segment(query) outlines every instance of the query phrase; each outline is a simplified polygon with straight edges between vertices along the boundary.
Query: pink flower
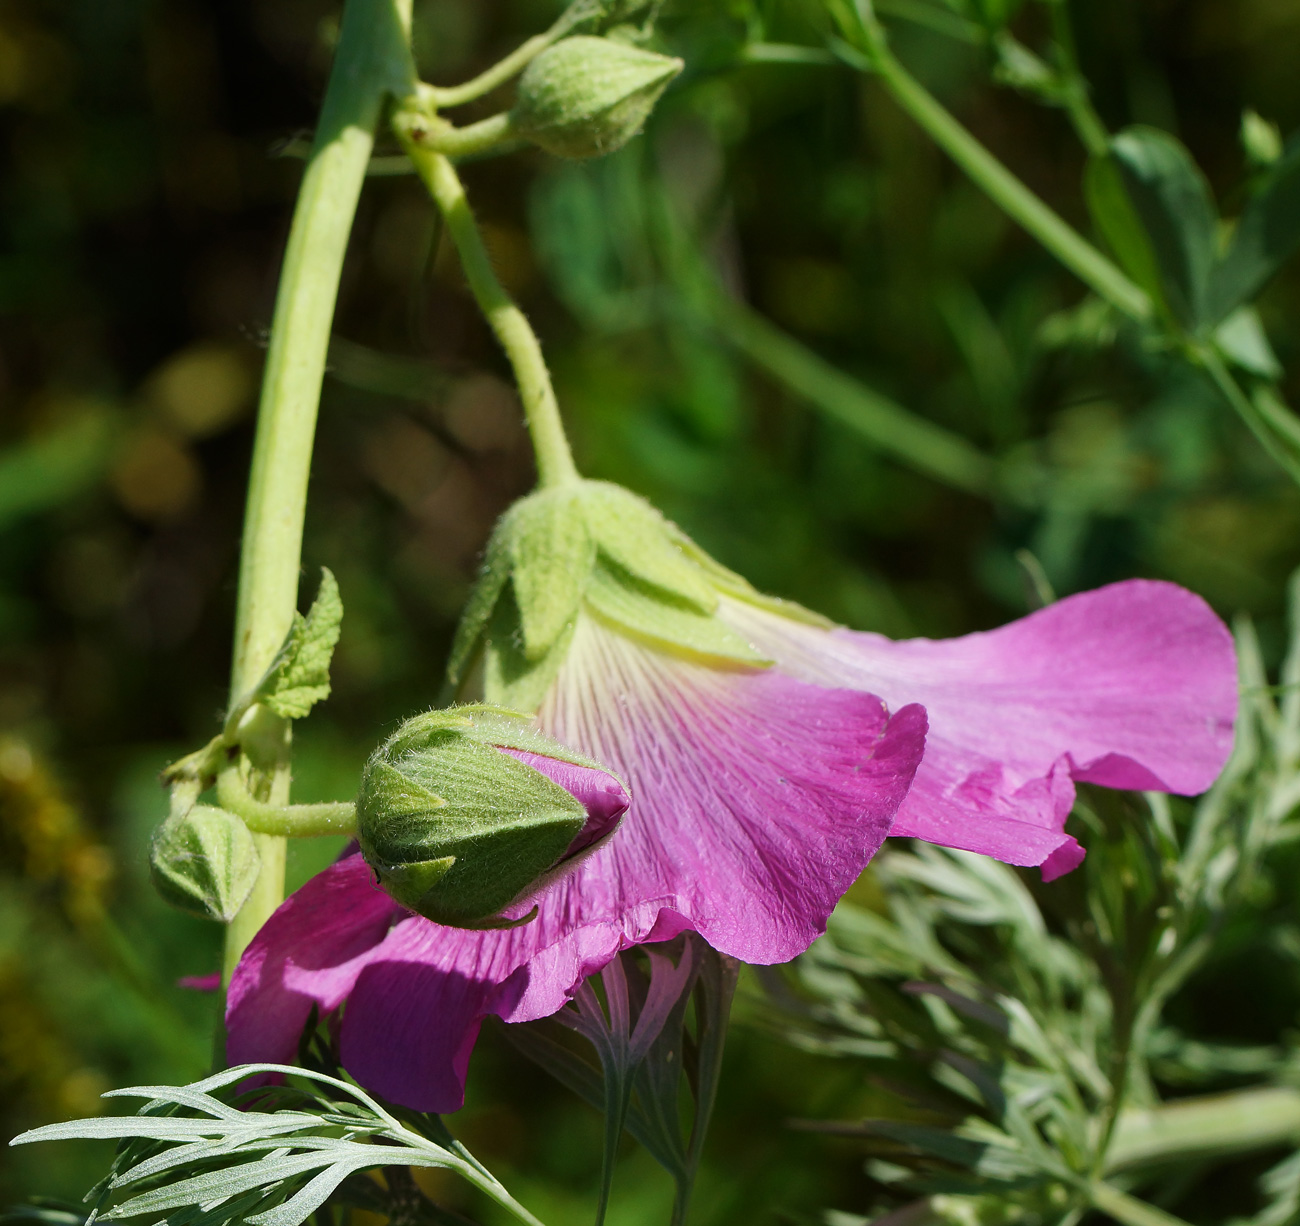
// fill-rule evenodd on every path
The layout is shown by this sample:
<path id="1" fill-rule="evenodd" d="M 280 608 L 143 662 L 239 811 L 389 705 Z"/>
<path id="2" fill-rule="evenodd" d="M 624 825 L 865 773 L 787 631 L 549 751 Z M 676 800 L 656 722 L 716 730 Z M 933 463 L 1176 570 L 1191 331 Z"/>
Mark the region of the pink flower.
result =
<path id="1" fill-rule="evenodd" d="M 1069 598 L 1000 629 L 951 640 L 898 642 L 784 617 L 778 607 L 722 581 L 715 617 L 773 666 L 729 665 L 658 645 L 584 606 L 537 713 L 541 730 L 616 771 L 629 785 L 633 801 L 615 837 L 541 897 L 539 918 L 517 929 L 483 932 L 443 927 L 404 911 L 377 887 L 359 854 L 341 860 L 287 900 L 256 937 L 235 973 L 227 1001 L 230 1061 L 289 1061 L 313 1004 L 326 1014 L 346 1002 L 340 1037 L 343 1064 L 364 1086 L 401 1104 L 445 1113 L 460 1106 L 468 1061 L 482 1018 L 492 1013 L 511 1023 L 549 1016 L 622 949 L 694 929 L 718 951 L 755 964 L 785 961 L 809 946 L 840 896 L 891 832 L 1042 867 L 1046 879 L 1077 866 L 1084 852 L 1063 829 L 1077 782 L 1195 794 L 1209 787 L 1229 753 L 1236 702 L 1235 652 L 1227 629 L 1200 598 L 1171 584 L 1136 580 Z"/>

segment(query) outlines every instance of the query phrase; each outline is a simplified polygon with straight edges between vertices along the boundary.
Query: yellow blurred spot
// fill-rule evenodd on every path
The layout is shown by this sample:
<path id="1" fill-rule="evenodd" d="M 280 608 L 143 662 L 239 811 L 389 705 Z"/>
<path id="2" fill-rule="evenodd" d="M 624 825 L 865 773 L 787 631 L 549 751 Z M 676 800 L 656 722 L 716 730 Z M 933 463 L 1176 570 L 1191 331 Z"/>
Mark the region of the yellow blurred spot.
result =
<path id="1" fill-rule="evenodd" d="M 447 451 L 429 432 L 406 417 L 393 416 L 366 438 L 362 454 L 362 465 L 367 474 L 387 493 L 409 509 L 415 507 L 434 491 L 445 477 L 451 459 Z"/>
<path id="2" fill-rule="evenodd" d="M 202 477 L 198 462 L 184 442 L 158 430 L 146 428 L 139 431 L 127 441 L 110 474 L 110 485 L 124 508 L 140 519 L 152 521 L 176 518 L 195 503 L 200 492 Z"/>
<path id="3" fill-rule="evenodd" d="M 106 1106 L 101 1096 L 112 1087 L 107 1077 L 97 1069 L 81 1068 L 72 1071 L 63 1078 L 58 1087 L 56 1099 L 58 1113 L 67 1118 L 80 1118 L 102 1114 Z"/>
<path id="4" fill-rule="evenodd" d="M 242 350 L 232 346 L 204 342 L 190 347 L 172 356 L 149 378 L 146 391 L 149 400 L 168 422 L 190 437 L 205 437 L 220 432 L 242 416 L 251 405 L 255 389 L 254 374 Z"/>

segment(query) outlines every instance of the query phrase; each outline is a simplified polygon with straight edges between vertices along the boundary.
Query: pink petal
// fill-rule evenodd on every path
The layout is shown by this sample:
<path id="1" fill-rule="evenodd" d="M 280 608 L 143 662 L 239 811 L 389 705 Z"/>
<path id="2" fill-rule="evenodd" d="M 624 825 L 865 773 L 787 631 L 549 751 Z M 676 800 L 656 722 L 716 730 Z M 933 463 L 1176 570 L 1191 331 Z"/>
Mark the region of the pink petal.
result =
<path id="1" fill-rule="evenodd" d="M 522 750 L 500 746 L 502 751 L 514 757 L 542 773 L 574 796 L 587 809 L 587 822 L 565 854 L 572 855 L 605 837 L 618 823 L 630 805 L 631 798 L 618 780 L 607 772 Z"/>
<path id="2" fill-rule="evenodd" d="M 895 642 L 875 634 L 838 631 L 830 634 L 740 607 L 727 613 L 787 670 L 811 682 L 861 685 L 892 703 L 919 701 L 931 720 L 926 755 L 892 832 L 980 852 L 1017 864 L 1041 864 L 1049 878 L 1078 865 L 1083 852 L 1062 830 L 1074 799 L 1074 781 L 1194 794 L 1210 786 L 1230 752 L 1237 697 L 1235 654 L 1229 631 L 1203 600 L 1170 583 L 1136 580 L 1070 597 L 997 630 L 954 639 Z"/>
<path id="3" fill-rule="evenodd" d="M 398 1103 L 424 1110 L 453 1111 L 462 1103 L 466 1065 L 482 1017 L 493 1013 L 512 1023 L 551 1015 L 621 949 L 695 929 L 717 949 L 752 962 L 780 962 L 803 950 L 824 928 L 829 911 L 884 839 L 923 752 L 926 715 L 914 705 L 889 717 L 882 703 L 866 693 L 818 688 L 772 672 L 714 669 L 667 656 L 584 620 L 540 721 L 547 732 L 619 772 L 630 784 L 633 805 L 611 841 L 538 899 L 539 917 L 518 929 L 479 932 L 442 927 L 414 916 L 387 928 L 393 910 L 377 902 L 360 857 L 343 861 L 307 884 L 268 921 L 241 962 L 231 987 L 231 1059 L 279 1059 L 290 1053 L 313 1000 L 331 1010 L 347 995 L 341 1038 L 344 1066 L 365 1086 Z"/>
<path id="4" fill-rule="evenodd" d="M 579 624 L 567 660 L 538 715 L 544 731 L 614 769 L 629 785 L 634 801 L 610 848 L 581 869 L 570 890 L 595 900 L 604 914 L 616 914 L 629 902 L 659 898 L 719 951 L 752 963 L 782 962 L 805 949 L 822 930 L 836 901 L 878 848 L 910 783 L 924 741 L 925 713 L 913 705 L 889 718 L 883 702 L 869 694 L 809 685 L 773 670 L 719 669 L 667 655 L 584 618 Z"/>
<path id="5" fill-rule="evenodd" d="M 347 996 L 372 951 L 396 919 L 406 914 L 374 883 L 371 871 L 359 855 L 350 855 L 313 878 L 279 907 L 247 948 L 232 977 L 227 994 L 227 1059 L 230 1064 L 257 1062 L 294 1062 L 301 1032 L 315 1004 L 323 1014 L 336 1008 Z"/>
<path id="6" fill-rule="evenodd" d="M 186 989 L 205 992 L 217 991 L 221 985 L 221 972 L 214 972 L 206 975 L 192 976 L 184 976 L 177 980 L 177 986 Z"/>

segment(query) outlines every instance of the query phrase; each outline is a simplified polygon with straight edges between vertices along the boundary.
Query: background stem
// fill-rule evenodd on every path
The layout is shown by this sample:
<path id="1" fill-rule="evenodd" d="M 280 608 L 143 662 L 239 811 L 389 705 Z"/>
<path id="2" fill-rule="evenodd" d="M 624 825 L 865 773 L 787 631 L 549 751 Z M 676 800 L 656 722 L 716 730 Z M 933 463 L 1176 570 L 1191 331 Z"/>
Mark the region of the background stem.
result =
<path id="1" fill-rule="evenodd" d="M 991 199 L 1100 296 L 1131 318 L 1144 321 L 1152 312 L 1149 296 L 1113 263 L 1036 196 L 957 121 L 900 63 L 886 44 L 883 31 L 862 27 L 866 45 L 861 48 L 872 70 L 897 102 Z"/>
<path id="2" fill-rule="evenodd" d="M 414 81 L 409 49 L 410 0 L 348 0 L 317 133 L 301 186 L 283 264 L 263 382 L 243 536 L 231 686 L 232 701 L 238 701 L 263 674 L 287 633 L 296 608 L 302 538 L 312 446 L 329 337 L 347 242 L 386 94 L 410 92 Z M 249 940 L 283 898 L 285 842 L 280 836 L 256 835 L 263 870 L 251 896 L 227 930 L 224 966 L 226 982 Z M 276 805 L 289 801 L 289 722 L 267 720 L 247 746 L 254 773 L 250 784 L 261 799 Z"/>

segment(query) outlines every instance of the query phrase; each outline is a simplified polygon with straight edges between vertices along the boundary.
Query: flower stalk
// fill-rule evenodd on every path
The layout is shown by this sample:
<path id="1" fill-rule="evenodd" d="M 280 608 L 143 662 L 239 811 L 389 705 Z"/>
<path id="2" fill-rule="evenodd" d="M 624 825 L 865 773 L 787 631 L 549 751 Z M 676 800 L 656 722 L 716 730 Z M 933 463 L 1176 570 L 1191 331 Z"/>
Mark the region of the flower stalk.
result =
<path id="1" fill-rule="evenodd" d="M 347 242 L 386 95 L 409 93 L 414 76 L 409 47 L 411 0 L 348 0 L 318 129 L 300 189 L 282 269 L 263 381 L 243 536 L 231 684 L 232 701 L 239 701 L 264 673 L 285 638 L 296 608 L 302 537 L 311 455 L 330 331 Z M 281 834 L 257 834 L 261 873 L 250 897 L 227 929 L 224 964 L 226 982 L 250 938 L 283 899 L 286 844 Z M 256 735 L 244 739 L 254 800 L 280 807 L 288 802 L 290 722 L 266 713 L 257 720 Z"/>
<path id="2" fill-rule="evenodd" d="M 420 144 L 431 119 L 410 106 L 397 114 L 393 128 L 444 218 L 458 252 L 470 288 L 514 370 L 536 457 L 540 487 L 552 487 L 577 482 L 578 474 L 563 427 L 551 378 L 537 337 L 523 312 L 506 292 L 493 267 L 463 185 L 449 157 Z"/>

